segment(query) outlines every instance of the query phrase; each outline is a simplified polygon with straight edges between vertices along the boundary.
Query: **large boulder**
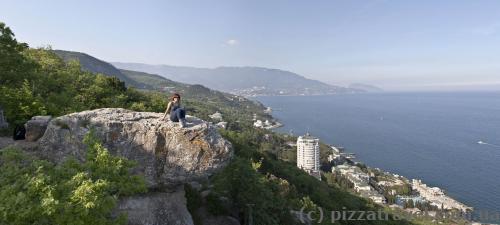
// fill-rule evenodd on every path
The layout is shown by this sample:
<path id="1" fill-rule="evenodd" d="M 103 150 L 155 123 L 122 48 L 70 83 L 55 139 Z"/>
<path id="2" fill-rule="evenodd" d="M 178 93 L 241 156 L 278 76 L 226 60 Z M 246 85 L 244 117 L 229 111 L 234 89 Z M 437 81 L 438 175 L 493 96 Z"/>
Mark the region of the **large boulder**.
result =
<path id="1" fill-rule="evenodd" d="M 30 142 L 36 141 L 43 136 L 47 128 L 49 121 L 53 118 L 50 116 L 35 116 L 25 124 L 26 131 L 25 138 L 26 141 L 32 141 Z"/>
<path id="2" fill-rule="evenodd" d="M 39 142 L 41 156 L 58 163 L 63 161 L 70 157 L 83 161 L 85 158 L 87 147 L 83 142 L 83 138 L 92 128 L 95 132 L 96 136 L 102 140 L 103 144 L 112 154 L 121 156 L 136 161 L 138 164 L 133 172 L 144 176 L 149 188 L 153 189 L 160 188 L 170 188 L 188 182 L 208 177 L 229 162 L 233 155 L 232 146 L 227 140 L 223 139 L 214 126 L 200 119 L 188 116 L 187 120 L 188 124 L 186 128 L 182 128 L 176 123 L 162 120 L 163 114 L 148 112 L 136 112 L 124 109 L 110 108 L 105 108 L 65 115 L 54 119 L 50 121 L 44 135 Z"/>
<path id="3" fill-rule="evenodd" d="M 128 225 L 194 225 L 193 220 L 186 206 L 185 192 L 182 187 L 173 192 L 169 193 L 165 192 L 152 192 L 140 195 L 124 197 L 119 200 L 115 211 L 116 214 L 121 213 L 125 213 L 128 218 Z"/>

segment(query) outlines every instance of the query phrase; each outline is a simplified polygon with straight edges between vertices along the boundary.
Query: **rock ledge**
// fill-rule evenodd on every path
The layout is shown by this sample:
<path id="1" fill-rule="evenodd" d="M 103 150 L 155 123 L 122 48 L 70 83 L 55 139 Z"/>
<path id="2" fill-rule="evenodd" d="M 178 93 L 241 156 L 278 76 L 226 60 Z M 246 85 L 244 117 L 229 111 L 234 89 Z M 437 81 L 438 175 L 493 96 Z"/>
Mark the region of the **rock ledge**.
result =
<path id="1" fill-rule="evenodd" d="M 177 123 L 162 120 L 163 113 L 138 112 L 117 108 L 104 108 L 88 111 L 84 111 L 55 118 L 50 121 L 43 136 L 39 141 L 40 154 L 49 160 L 59 163 L 70 157 L 74 157 L 81 161 L 85 160 L 86 147 L 83 143 L 84 136 L 92 129 L 112 154 L 122 156 L 138 163 L 133 173 L 145 176 L 148 187 L 155 188 L 174 187 L 187 182 L 207 177 L 223 167 L 229 162 L 233 155 L 232 146 L 227 140 L 223 139 L 214 126 L 198 118 L 187 116 L 188 127 L 181 129 Z"/>

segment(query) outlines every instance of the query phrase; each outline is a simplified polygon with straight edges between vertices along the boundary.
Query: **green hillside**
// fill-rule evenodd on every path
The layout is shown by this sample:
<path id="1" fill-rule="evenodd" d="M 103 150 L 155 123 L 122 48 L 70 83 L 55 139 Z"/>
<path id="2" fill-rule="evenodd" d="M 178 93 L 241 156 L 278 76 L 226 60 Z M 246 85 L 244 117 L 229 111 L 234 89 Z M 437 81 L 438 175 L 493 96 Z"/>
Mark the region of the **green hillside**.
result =
<path id="1" fill-rule="evenodd" d="M 272 120 L 272 117 L 264 112 L 265 107 L 261 103 L 244 98 L 239 96 L 210 89 L 200 85 L 191 85 L 173 81 L 157 75 L 134 71 L 126 70 L 120 70 L 122 74 L 128 78 L 144 85 L 148 89 L 140 89 L 146 92 L 152 91 L 163 94 L 167 97 L 172 93 L 180 93 L 186 104 L 188 111 L 195 112 L 197 116 L 206 120 L 210 120 L 209 115 L 218 111 L 224 115 L 224 120 L 228 121 L 230 126 L 244 123 L 246 126 L 250 126 L 253 119 L 253 115 L 256 114 L 258 118 Z M 234 122 L 239 121 L 239 123 Z"/>
<path id="2" fill-rule="evenodd" d="M 263 113 L 264 107 L 262 104 L 238 96 L 209 89 L 201 85 L 191 85 L 173 81 L 157 75 L 127 70 L 119 70 L 112 65 L 106 62 L 84 53 L 60 50 L 51 50 L 66 62 L 77 61 L 81 65 L 82 70 L 111 77 L 116 77 L 123 81 L 130 87 L 135 88 L 148 95 L 152 95 L 156 98 L 164 98 L 160 101 L 166 101 L 172 92 L 179 93 L 183 98 L 189 113 L 209 121 L 208 115 L 212 114 L 218 111 L 222 113 L 227 117 L 231 117 L 238 114 L 238 118 L 226 118 L 230 121 L 238 121 L 242 123 L 250 124 L 253 118 L 253 114 L 257 114 L 260 119 L 271 119 L 269 116 Z M 136 110 L 147 110 L 149 108 L 140 103 L 136 103 L 132 108 Z M 228 126 L 235 128 L 241 125 L 237 123 L 229 122 Z M 161 111 L 159 107 L 154 111 Z"/>
<path id="3" fill-rule="evenodd" d="M 315 210 L 319 207 L 326 211 L 367 210 L 375 212 L 384 208 L 341 189 L 337 185 L 315 179 L 296 167 L 293 163 L 284 161 L 281 153 L 292 150 L 284 143 L 294 139 L 271 131 L 253 128 L 251 118 L 253 113 L 262 114 L 262 105 L 243 98 L 211 90 L 199 85 L 186 85 L 166 80 L 165 85 L 174 85 L 174 90 L 183 93 L 190 114 L 204 118 L 210 113 L 220 111 L 230 126 L 225 130 L 220 130 L 221 134 L 233 144 L 236 154 L 230 165 L 209 180 L 213 190 L 202 202 L 201 194 L 187 187 L 188 206 L 196 223 L 197 209 L 203 206 L 208 208 L 209 214 L 235 217 L 242 223 L 248 215 L 251 205 L 254 224 L 264 225 L 281 224 L 297 224 L 297 220 L 290 212 L 302 209 Z M 32 116 L 49 114 L 55 116 L 84 110 L 107 107 L 119 107 L 144 111 L 163 111 L 169 93 L 156 91 L 138 91 L 116 78 L 81 70 L 81 64 L 74 61 L 64 61 L 51 50 L 29 48 L 27 44 L 18 42 L 11 31 L 0 22 L 0 103 L 4 108 L 10 124 L 21 124 Z M 123 182 L 123 176 L 116 178 L 103 175 L 92 182 L 72 183 L 68 180 L 68 175 L 84 170 L 87 166 L 70 161 L 61 168 L 54 168 L 39 159 L 25 159 L 11 149 L 1 149 L 0 154 L 0 185 L 0 224 L 59 224 L 67 224 L 67 220 L 75 224 L 124 224 L 125 220 L 115 221 L 111 219 L 110 212 L 118 196 L 101 189 L 93 190 L 103 182 Z M 338 224 L 412 224 L 404 220 L 396 220 L 390 211 L 387 220 L 339 221 Z M 129 71 L 123 71 L 127 78 L 142 82 L 153 82 L 155 76 Z M 119 159 L 106 157 L 110 162 L 105 171 L 118 171 L 125 176 L 123 165 Z M 80 190 L 85 205 L 66 196 L 74 192 L 64 189 L 70 187 Z M 322 224 L 331 224 L 330 214 L 326 214 Z M 96 150 L 103 150 L 95 142 Z M 81 217 L 72 217 L 76 211 Z M 54 199 L 63 199 L 60 203 Z"/>
<path id="4" fill-rule="evenodd" d="M 87 54 L 79 52 L 60 50 L 51 50 L 66 62 L 73 60 L 78 61 L 82 67 L 83 70 L 95 73 L 103 74 L 108 76 L 112 76 L 116 77 L 122 81 L 128 86 L 132 86 L 142 88 L 147 88 L 123 75 L 121 72 L 112 65 L 96 58 Z"/>
<path id="5" fill-rule="evenodd" d="M 170 87 L 179 88 L 183 88 L 187 86 L 189 86 L 188 85 L 173 81 L 158 75 L 128 70 L 119 69 L 120 72 L 129 79 L 133 80 L 139 83 L 144 84 L 147 88 L 159 90 Z"/>
<path id="6" fill-rule="evenodd" d="M 112 64 L 118 68 L 155 74 L 171 79 L 185 83 L 192 84 L 201 84 L 212 89 L 248 96 L 259 95 L 307 95 L 330 94 L 353 93 L 364 92 L 357 89 L 353 89 L 327 84 L 319 81 L 306 78 L 293 72 L 276 69 L 257 67 L 228 67 L 206 68 L 185 67 L 162 65 L 153 65 L 137 63 L 125 63 L 113 62 Z"/>

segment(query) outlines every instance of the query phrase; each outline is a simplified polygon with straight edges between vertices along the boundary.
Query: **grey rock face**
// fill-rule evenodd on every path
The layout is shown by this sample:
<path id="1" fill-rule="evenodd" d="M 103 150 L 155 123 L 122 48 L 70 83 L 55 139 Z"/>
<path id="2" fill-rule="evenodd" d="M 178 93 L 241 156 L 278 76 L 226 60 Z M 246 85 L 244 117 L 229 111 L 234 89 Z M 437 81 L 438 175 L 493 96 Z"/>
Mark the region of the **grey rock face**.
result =
<path id="1" fill-rule="evenodd" d="M 111 108 L 105 108 L 65 115 L 54 119 L 50 121 L 44 135 L 39 141 L 40 153 L 43 157 L 56 162 L 61 162 L 71 156 L 81 161 L 85 160 L 86 147 L 83 141 L 84 136 L 92 129 L 112 154 L 121 156 L 136 161 L 138 164 L 133 172 L 145 176 L 148 188 L 170 188 L 191 181 L 207 177 L 226 165 L 234 155 L 231 144 L 220 136 L 215 127 L 197 118 L 187 116 L 187 128 L 180 128 L 178 124 L 167 120 L 162 120 L 163 113 L 137 112 L 123 109 Z"/>
<path id="2" fill-rule="evenodd" d="M 26 131 L 25 138 L 26 141 L 30 141 L 32 142 L 37 140 L 43 136 L 47 128 L 48 124 L 52 117 L 50 116 L 35 116 L 25 124 Z"/>
<path id="3" fill-rule="evenodd" d="M 173 193 L 155 193 L 155 192 L 134 196 L 121 198 L 117 204 L 116 213 L 126 213 L 128 216 L 128 225 L 193 225 L 193 221 L 191 215 L 186 207 L 186 200 L 184 196 L 184 189 L 180 188 Z"/>

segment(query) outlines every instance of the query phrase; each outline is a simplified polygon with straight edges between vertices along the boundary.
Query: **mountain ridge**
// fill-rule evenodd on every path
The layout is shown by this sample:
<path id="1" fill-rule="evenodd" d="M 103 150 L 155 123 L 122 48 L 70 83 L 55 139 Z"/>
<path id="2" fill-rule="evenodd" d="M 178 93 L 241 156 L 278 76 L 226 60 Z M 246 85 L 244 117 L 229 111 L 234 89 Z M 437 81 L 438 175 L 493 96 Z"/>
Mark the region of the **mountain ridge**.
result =
<path id="1" fill-rule="evenodd" d="M 83 52 L 72 51 L 62 50 L 50 50 L 64 60 L 66 62 L 73 61 L 71 60 L 76 60 L 80 63 L 83 70 L 86 71 L 96 73 L 100 73 L 108 76 L 112 76 L 116 77 L 122 81 L 128 86 L 132 86 L 140 88 L 146 88 L 140 84 L 124 75 L 114 66 L 110 63 Z"/>
<path id="2" fill-rule="evenodd" d="M 314 95 L 329 94 L 350 93 L 363 92 L 360 90 L 327 84 L 317 80 L 310 79 L 296 73 L 279 69 L 250 66 L 221 66 L 213 68 L 204 68 L 181 66 L 159 65 L 154 65 L 142 63 L 131 63 L 109 62 L 116 67 L 122 69 L 137 71 L 160 75 L 166 78 L 189 84 L 201 84 L 210 88 L 235 94 L 246 96 L 269 95 Z"/>
<path id="3" fill-rule="evenodd" d="M 181 84 L 199 84 L 215 90 L 243 96 L 276 95 L 318 95 L 352 93 L 366 92 L 366 90 L 359 88 L 343 87 L 324 83 L 320 81 L 307 78 L 299 74 L 289 71 L 279 69 L 254 66 L 221 66 L 213 68 L 190 67 L 188 66 L 154 65 L 142 63 L 131 63 L 107 62 L 85 53 L 65 50 L 51 50 L 65 61 L 78 60 L 84 70 L 92 72 L 116 77 L 122 81 L 128 86 L 132 86 L 141 89 L 158 89 L 157 84 L 153 82 L 141 82 L 137 80 L 139 73 L 134 73 L 135 79 L 124 73 L 126 71 L 144 72 L 146 76 L 156 75 L 157 81 L 165 83 L 161 78 L 164 78 L 174 83 Z"/>

